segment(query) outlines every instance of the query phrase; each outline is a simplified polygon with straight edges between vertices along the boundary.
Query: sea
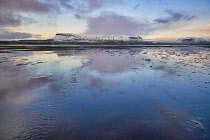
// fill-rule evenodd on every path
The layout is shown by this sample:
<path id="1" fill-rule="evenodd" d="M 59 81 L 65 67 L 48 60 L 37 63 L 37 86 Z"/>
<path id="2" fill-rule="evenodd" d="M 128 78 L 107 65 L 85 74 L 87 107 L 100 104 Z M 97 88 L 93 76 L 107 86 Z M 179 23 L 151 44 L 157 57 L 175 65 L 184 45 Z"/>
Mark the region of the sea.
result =
<path id="1" fill-rule="evenodd" d="M 210 139 L 210 47 L 188 46 L 178 46 L 166 47 L 162 46 L 108 47 L 83 47 L 79 46 L 73 47 L 69 46 L 59 49 L 59 46 L 42 50 L 30 45 L 26 47 L 15 46 L 5 47 L 0 46 L 0 139 L 3 140 L 15 139 L 20 140 L 36 140 L 40 139 L 49 140 L 144 140 L 205 140 Z"/>

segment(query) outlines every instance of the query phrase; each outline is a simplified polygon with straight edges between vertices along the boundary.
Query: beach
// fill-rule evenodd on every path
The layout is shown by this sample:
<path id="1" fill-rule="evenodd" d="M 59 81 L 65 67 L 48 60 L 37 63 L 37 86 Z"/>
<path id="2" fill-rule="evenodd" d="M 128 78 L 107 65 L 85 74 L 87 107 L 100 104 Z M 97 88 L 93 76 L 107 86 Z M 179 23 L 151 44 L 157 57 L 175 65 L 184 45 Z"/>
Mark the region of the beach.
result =
<path id="1" fill-rule="evenodd" d="M 114 46 L 106 46 L 102 47 L 92 46 L 85 46 L 51 45 L 21 45 L 17 46 L 13 45 L 5 45 L 0 47 L 0 113 L 0 139 L 66 139 L 109 140 L 167 139 L 210 139 L 210 89 L 210 48 L 197 46 Z"/>

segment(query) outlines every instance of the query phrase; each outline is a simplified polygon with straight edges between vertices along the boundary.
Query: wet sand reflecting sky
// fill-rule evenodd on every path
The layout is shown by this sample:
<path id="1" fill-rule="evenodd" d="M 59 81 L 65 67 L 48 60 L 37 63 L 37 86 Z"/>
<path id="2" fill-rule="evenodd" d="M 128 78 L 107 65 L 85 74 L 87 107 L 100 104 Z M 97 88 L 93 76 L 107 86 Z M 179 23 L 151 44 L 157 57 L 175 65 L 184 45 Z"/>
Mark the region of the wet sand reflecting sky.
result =
<path id="1" fill-rule="evenodd" d="M 112 49 L 92 49 L 70 50 L 46 51 L 13 51 L 7 52 L 1 51 L 0 57 L 0 139 L 98 139 L 102 140 L 113 139 L 125 140 L 132 139 L 210 139 L 210 89 L 210 48 L 194 47 L 148 48 L 144 48 Z"/>

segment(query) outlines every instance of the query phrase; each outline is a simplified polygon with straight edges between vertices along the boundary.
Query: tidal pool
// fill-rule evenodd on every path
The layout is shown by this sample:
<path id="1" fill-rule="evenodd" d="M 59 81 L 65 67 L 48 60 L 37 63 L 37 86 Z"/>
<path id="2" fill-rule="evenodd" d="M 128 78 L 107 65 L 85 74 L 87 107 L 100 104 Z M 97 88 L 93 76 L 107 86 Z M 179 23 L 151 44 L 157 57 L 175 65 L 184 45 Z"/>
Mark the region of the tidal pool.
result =
<path id="1" fill-rule="evenodd" d="M 21 51 L 3 50 L 0 54 L 0 139 L 64 139 L 78 140 L 82 139 L 86 140 L 110 140 L 169 139 L 210 139 L 210 48 L 194 47 L 170 47 L 169 48 L 155 47 L 132 48 L 120 49 L 85 49 L 65 50 L 43 51 Z"/>

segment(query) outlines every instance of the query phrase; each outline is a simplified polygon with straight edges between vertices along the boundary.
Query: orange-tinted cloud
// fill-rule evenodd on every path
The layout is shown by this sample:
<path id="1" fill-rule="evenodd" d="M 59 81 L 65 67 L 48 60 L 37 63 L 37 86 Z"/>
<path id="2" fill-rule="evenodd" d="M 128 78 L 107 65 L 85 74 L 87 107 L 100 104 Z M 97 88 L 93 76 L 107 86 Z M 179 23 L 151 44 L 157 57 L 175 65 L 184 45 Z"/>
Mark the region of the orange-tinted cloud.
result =
<path id="1" fill-rule="evenodd" d="M 199 27 L 187 29 L 183 29 L 182 31 L 190 31 L 203 32 L 208 32 L 210 36 L 210 24 L 206 24 L 206 25 Z"/>
<path id="2" fill-rule="evenodd" d="M 206 39 L 210 39 L 210 24 L 206 24 L 206 25 L 200 27 L 180 29 L 165 30 L 161 32 L 160 30 L 158 33 L 157 33 L 144 36 L 142 37 L 146 39 L 161 40 L 166 40 L 171 41 L 176 40 L 180 38 L 191 37 L 197 37 Z"/>
<path id="3" fill-rule="evenodd" d="M 25 28 L 23 27 L 6 27 L 5 29 L 10 31 L 13 32 L 19 32 Z"/>

